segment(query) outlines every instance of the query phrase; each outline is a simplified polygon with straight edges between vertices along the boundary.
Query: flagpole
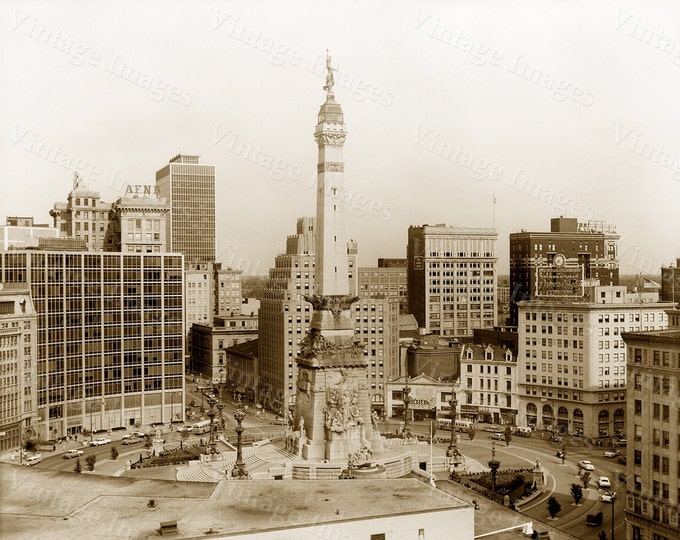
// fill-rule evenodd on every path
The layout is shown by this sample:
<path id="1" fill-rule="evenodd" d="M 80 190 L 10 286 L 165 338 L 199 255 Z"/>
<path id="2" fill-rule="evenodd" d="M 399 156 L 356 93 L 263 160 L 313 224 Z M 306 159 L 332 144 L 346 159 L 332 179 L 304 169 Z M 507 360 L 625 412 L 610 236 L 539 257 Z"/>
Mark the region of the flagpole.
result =
<path id="1" fill-rule="evenodd" d="M 492 228 L 495 228 L 495 209 L 496 201 L 495 192 L 493 192 L 492 195 L 493 199 L 492 200 Z"/>

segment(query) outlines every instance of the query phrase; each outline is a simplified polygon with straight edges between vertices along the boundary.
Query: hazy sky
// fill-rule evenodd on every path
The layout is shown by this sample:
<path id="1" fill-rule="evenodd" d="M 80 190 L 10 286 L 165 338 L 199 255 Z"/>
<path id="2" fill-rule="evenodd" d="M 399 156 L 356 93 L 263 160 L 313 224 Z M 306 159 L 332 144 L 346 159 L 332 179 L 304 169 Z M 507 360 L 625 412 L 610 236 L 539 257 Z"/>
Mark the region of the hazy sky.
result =
<path id="1" fill-rule="evenodd" d="M 359 242 L 360 265 L 375 265 L 378 257 L 404 257 L 408 225 L 436 224 L 498 227 L 499 271 L 508 272 L 508 234 L 520 230 L 549 230 L 549 218 L 562 215 L 615 223 L 621 236 L 621 269 L 623 273 L 652 272 L 680 257 L 680 2 L 503 1 L 392 2 L 256 2 L 120 1 L 112 2 L 2 2 L 0 105 L 1 127 L 0 215 L 31 215 L 46 223 L 54 201 L 66 201 L 72 171 L 77 169 L 108 203 L 122 194 L 126 184 L 155 184 L 155 172 L 179 152 L 200 154 L 202 163 L 216 165 L 217 252 L 221 261 L 254 273 L 265 273 L 294 230 L 297 216 L 314 215 L 317 148 L 313 136 L 318 108 L 324 102 L 325 48 L 329 48 L 337 68 L 335 94 L 344 111 L 348 130 L 345 153 L 350 235 Z"/>

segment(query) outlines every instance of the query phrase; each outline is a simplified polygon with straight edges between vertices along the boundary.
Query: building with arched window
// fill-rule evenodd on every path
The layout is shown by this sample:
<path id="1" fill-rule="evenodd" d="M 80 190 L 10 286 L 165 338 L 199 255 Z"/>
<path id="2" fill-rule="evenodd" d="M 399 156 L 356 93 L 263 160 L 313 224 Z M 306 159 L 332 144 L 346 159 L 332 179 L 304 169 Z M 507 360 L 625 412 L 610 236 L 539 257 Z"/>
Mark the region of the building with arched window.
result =
<path id="1" fill-rule="evenodd" d="M 555 431 L 591 438 L 613 438 L 626 434 L 626 373 L 627 349 L 622 337 L 623 332 L 665 329 L 669 323 L 665 311 L 670 305 L 650 296 L 627 292 L 624 286 L 591 286 L 586 289 L 584 296 L 575 301 L 539 300 L 525 301 L 518 304 L 519 321 L 518 361 L 519 425 L 533 426 L 540 430 Z"/>

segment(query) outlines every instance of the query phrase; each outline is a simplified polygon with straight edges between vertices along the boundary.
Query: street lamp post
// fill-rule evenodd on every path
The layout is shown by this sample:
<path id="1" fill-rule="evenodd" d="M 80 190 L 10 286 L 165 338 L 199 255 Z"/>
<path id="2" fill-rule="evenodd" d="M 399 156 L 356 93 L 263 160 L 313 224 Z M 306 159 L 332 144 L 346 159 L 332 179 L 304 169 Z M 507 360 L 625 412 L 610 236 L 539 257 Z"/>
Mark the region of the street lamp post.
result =
<path id="1" fill-rule="evenodd" d="M 609 495 L 611 498 L 611 505 L 612 509 L 611 514 L 611 540 L 614 540 L 614 509 L 616 497 L 616 493 L 605 489 L 606 490 L 603 490 L 605 494 Z"/>
<path id="2" fill-rule="evenodd" d="M 234 467 L 232 470 L 232 477 L 236 479 L 247 479 L 248 477 L 242 455 L 242 446 L 241 437 L 244 430 L 242 423 L 245 418 L 245 413 L 242 408 L 241 401 L 239 400 L 237 407 L 234 413 L 234 417 L 237 423 L 235 430 L 237 434 L 237 459 Z"/>
<path id="3" fill-rule="evenodd" d="M 492 487 L 493 493 L 496 493 L 496 485 L 497 473 L 501 463 L 495 458 L 496 451 L 495 446 L 495 441 L 492 441 L 492 459 L 487 463 L 491 471 L 492 481 Z"/>

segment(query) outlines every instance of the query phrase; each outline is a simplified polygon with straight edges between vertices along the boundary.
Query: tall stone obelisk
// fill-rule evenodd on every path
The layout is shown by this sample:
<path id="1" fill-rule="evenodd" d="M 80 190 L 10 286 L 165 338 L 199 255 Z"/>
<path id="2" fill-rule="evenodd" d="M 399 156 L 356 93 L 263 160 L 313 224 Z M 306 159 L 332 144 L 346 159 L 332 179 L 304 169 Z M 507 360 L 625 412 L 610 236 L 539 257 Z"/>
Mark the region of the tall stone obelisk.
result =
<path id="1" fill-rule="evenodd" d="M 345 217 L 346 205 L 342 202 L 345 189 L 343 151 L 346 134 L 342 109 L 335 99 L 333 91 L 334 80 L 331 59 L 327 54 L 326 99 L 320 109 L 314 135 L 318 146 L 315 275 L 314 295 L 306 298 L 314 308 L 309 332 L 301 343 L 298 365 L 295 420 L 300 433 L 303 458 L 310 460 L 345 460 L 353 453 L 370 446 L 372 439 L 372 430 L 368 389 L 368 363 L 363 354 L 363 347 L 355 335 L 351 306 L 359 299 L 350 295 L 349 289 L 347 243 Z"/>

